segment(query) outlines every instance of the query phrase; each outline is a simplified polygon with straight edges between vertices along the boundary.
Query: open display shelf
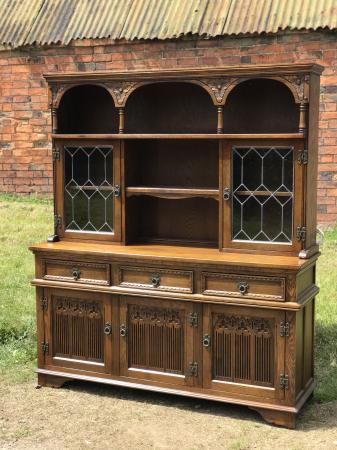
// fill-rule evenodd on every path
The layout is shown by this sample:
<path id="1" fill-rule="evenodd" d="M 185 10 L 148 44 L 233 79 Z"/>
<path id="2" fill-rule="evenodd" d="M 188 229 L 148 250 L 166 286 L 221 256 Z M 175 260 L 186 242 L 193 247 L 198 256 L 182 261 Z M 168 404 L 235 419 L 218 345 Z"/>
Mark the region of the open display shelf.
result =
<path id="1" fill-rule="evenodd" d="M 317 142 L 320 66 L 313 64 L 249 66 L 179 70 L 117 73 L 48 74 L 52 108 L 55 211 L 54 233 L 46 243 L 31 247 L 36 257 L 37 315 L 39 352 L 37 369 L 40 385 L 54 386 L 73 379 L 92 381 L 246 405 L 258 411 L 271 423 L 294 427 L 296 415 L 313 391 L 313 338 L 316 259 L 319 255 L 316 240 L 316 196 Z"/>

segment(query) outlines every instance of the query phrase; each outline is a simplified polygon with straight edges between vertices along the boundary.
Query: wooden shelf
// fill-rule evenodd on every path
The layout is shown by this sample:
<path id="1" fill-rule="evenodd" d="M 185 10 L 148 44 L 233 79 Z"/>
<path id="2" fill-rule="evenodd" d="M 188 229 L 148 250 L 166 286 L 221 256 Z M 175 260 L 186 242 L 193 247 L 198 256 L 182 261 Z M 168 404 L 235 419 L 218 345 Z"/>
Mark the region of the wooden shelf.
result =
<path id="1" fill-rule="evenodd" d="M 264 134 L 52 134 L 52 138 L 61 140 L 64 139 L 79 139 L 112 140 L 120 139 L 118 140 L 139 139 L 211 139 L 219 140 L 224 139 L 304 139 L 305 135 L 302 133 L 280 133 L 276 134 L 270 133 L 271 134 L 266 133 Z"/>
<path id="2" fill-rule="evenodd" d="M 181 199 L 194 197 L 213 198 L 217 200 L 219 199 L 219 189 L 205 189 L 191 188 L 169 187 L 126 187 L 126 193 L 127 197 L 144 195 L 168 199 Z"/>
<path id="3" fill-rule="evenodd" d="M 257 196 L 265 196 L 284 197 L 292 197 L 293 195 L 293 193 L 289 192 L 281 192 L 261 191 L 247 191 L 244 190 L 240 191 L 235 191 L 234 193 L 235 195 L 248 196 L 252 195 Z"/>

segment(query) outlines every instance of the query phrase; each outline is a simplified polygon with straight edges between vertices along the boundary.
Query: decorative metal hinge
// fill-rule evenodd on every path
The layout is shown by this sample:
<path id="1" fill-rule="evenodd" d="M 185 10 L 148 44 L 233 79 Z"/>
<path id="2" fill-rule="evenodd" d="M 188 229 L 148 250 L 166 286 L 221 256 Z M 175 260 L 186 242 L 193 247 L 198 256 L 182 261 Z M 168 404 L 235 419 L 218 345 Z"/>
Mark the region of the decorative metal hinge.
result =
<path id="1" fill-rule="evenodd" d="M 198 327 L 198 314 L 195 312 L 191 313 L 190 313 L 188 317 L 188 321 L 190 326 L 193 327 Z"/>
<path id="2" fill-rule="evenodd" d="M 41 349 L 43 354 L 48 354 L 49 352 L 49 343 L 48 343 L 44 341 L 41 344 Z"/>
<path id="3" fill-rule="evenodd" d="M 298 162 L 300 165 L 304 165 L 308 164 L 308 151 L 307 149 L 303 149 L 298 152 L 298 156 L 297 158 Z"/>
<path id="4" fill-rule="evenodd" d="M 290 326 L 289 322 L 285 322 L 283 320 L 280 324 L 280 336 L 283 337 L 289 337 L 290 333 Z"/>
<path id="5" fill-rule="evenodd" d="M 285 390 L 287 390 L 289 387 L 289 379 L 288 375 L 284 374 L 280 374 L 280 387 Z"/>
<path id="6" fill-rule="evenodd" d="M 53 161 L 60 161 L 60 151 L 56 148 L 55 147 L 52 149 L 52 153 Z"/>
<path id="7" fill-rule="evenodd" d="M 197 376 L 198 374 L 198 363 L 196 362 L 191 362 L 189 363 L 188 372 L 190 376 Z"/>
<path id="8" fill-rule="evenodd" d="M 55 230 L 59 227 L 61 226 L 62 220 L 60 215 L 56 214 L 55 216 L 54 214 L 54 226 Z"/>
<path id="9" fill-rule="evenodd" d="M 304 242 L 306 238 L 306 227 L 302 227 L 298 226 L 296 230 L 296 237 L 298 241 L 300 241 Z"/>
<path id="10" fill-rule="evenodd" d="M 46 297 L 42 297 L 40 301 L 42 311 L 46 311 L 48 308 L 48 298 Z"/>

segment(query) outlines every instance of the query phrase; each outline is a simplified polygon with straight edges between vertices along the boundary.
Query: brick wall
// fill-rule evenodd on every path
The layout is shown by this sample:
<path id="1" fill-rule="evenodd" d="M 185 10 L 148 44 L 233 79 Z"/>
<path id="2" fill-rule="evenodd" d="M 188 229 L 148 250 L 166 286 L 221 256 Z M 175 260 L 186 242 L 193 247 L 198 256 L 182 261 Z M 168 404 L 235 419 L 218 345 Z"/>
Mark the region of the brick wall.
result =
<path id="1" fill-rule="evenodd" d="M 25 194 L 36 193 L 49 196 L 52 190 L 52 174 L 50 133 L 50 114 L 48 108 L 48 96 L 46 83 L 41 75 L 46 72 L 57 71 L 129 70 L 222 65 L 314 61 L 324 65 L 325 69 L 321 82 L 318 194 L 318 222 L 333 226 L 337 221 L 337 59 L 336 33 L 323 31 L 321 32 L 289 32 L 271 36 L 237 37 L 224 37 L 208 40 L 197 38 L 187 38 L 169 41 L 114 42 L 108 39 L 102 40 L 78 40 L 66 47 L 54 45 L 42 48 L 23 48 L 15 51 L 0 51 L 0 191 Z"/>

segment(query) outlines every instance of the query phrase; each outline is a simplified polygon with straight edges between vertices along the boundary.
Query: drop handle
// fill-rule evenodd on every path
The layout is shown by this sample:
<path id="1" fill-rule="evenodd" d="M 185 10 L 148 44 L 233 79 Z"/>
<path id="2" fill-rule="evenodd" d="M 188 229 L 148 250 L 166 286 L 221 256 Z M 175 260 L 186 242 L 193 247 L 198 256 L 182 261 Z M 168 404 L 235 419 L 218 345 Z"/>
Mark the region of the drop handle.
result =
<path id="1" fill-rule="evenodd" d="M 202 340 L 202 345 L 207 348 L 208 347 L 210 347 L 211 341 L 211 336 L 207 334 L 204 334 Z"/>
<path id="2" fill-rule="evenodd" d="M 121 193 L 121 189 L 119 185 L 115 185 L 113 188 L 113 193 L 114 197 L 120 197 Z"/>
<path id="3" fill-rule="evenodd" d="M 227 186 L 225 189 L 224 187 L 223 194 L 223 200 L 227 201 L 230 200 L 231 194 L 230 190 Z"/>
<path id="4" fill-rule="evenodd" d="M 104 329 L 104 331 L 103 329 L 105 335 L 111 335 L 112 331 L 112 326 L 111 324 L 107 322 L 106 324 L 105 322 Z"/>
<path id="5" fill-rule="evenodd" d="M 245 282 L 239 282 L 237 285 L 239 291 L 241 295 L 244 295 L 248 293 L 249 288 L 249 284 Z"/>
<path id="6" fill-rule="evenodd" d="M 125 324 L 121 324 L 120 327 L 120 336 L 122 337 L 126 337 L 127 335 L 127 328 Z"/>
<path id="7" fill-rule="evenodd" d="M 159 287 L 161 279 L 162 278 L 158 275 L 153 275 L 151 278 L 151 283 L 153 286 L 154 287 Z"/>
<path id="8" fill-rule="evenodd" d="M 76 268 L 73 268 L 72 271 L 72 275 L 75 281 L 79 280 L 81 275 L 81 273 L 80 269 Z"/>

